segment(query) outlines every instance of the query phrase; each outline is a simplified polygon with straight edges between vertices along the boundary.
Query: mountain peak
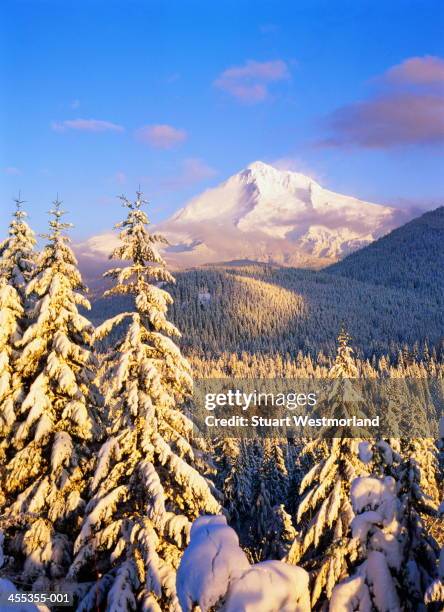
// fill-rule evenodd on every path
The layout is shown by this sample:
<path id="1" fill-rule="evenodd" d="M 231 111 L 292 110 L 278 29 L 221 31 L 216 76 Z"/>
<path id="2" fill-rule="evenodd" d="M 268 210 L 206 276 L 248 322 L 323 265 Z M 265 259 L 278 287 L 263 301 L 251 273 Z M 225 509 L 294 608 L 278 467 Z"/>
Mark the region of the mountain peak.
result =
<path id="1" fill-rule="evenodd" d="M 272 165 L 266 163 L 259 160 L 258 160 L 251 163 L 247 166 L 246 170 L 251 170 L 255 172 L 259 172 L 276 171 L 276 167 L 275 169 Z"/>
<path id="2" fill-rule="evenodd" d="M 171 246 L 164 253 L 171 265 L 185 267 L 214 262 L 244 259 L 301 267 L 322 267 L 334 262 L 351 252 L 368 244 L 407 220 L 401 211 L 330 191 L 306 175 L 288 170 L 281 170 L 261 161 L 255 161 L 214 188 L 208 189 L 188 202 L 170 218 L 157 226 L 158 231 L 165 234 Z"/>
<path id="3" fill-rule="evenodd" d="M 363 201 L 353 197 L 335 193 L 324 188 L 311 178 L 301 173 L 276 168 L 267 163 L 257 160 L 216 187 L 207 190 L 191 200 L 171 218 L 160 225 L 159 230 L 165 233 L 173 247 L 170 254 L 184 266 L 243 258 L 306 267 L 317 267 L 331 263 L 383 235 L 398 225 L 399 211 L 389 207 Z"/>
<path id="4" fill-rule="evenodd" d="M 291 189 L 309 188 L 313 185 L 319 184 L 311 177 L 302 173 L 291 170 L 277 168 L 272 165 L 258 160 L 249 164 L 245 170 L 241 171 L 240 176 L 249 178 L 254 180 L 258 183 L 264 184 L 264 182 L 270 186 L 280 184 L 285 189 Z"/>
<path id="5" fill-rule="evenodd" d="M 251 180 L 256 181 L 266 181 L 272 183 L 280 180 L 282 172 L 271 165 L 261 161 L 254 161 L 238 174 L 234 175 L 234 177 L 239 177 L 244 180 L 247 179 L 247 181 Z"/>

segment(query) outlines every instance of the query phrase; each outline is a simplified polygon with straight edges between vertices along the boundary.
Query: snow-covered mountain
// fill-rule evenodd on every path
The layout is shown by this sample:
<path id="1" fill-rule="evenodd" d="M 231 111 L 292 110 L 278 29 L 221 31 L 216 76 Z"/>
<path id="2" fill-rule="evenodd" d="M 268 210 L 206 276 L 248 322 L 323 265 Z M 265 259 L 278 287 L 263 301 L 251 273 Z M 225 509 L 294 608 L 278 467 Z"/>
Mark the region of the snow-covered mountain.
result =
<path id="1" fill-rule="evenodd" d="M 182 266 L 240 259 L 244 259 L 310 267 L 322 267 L 371 242 L 400 224 L 403 220 L 400 211 L 390 207 L 374 204 L 327 190 L 310 177 L 296 172 L 279 170 L 258 160 L 216 187 L 208 190 L 193 199 L 157 229 L 165 233 L 171 244 L 167 255 L 171 262 Z"/>
<path id="2" fill-rule="evenodd" d="M 277 169 L 258 160 L 219 185 L 193 198 L 170 218 L 154 228 L 167 236 L 170 245 L 164 254 L 170 266 L 181 268 L 209 263 L 237 260 L 250 260 L 302 267 L 321 268 L 366 245 L 410 219 L 404 212 L 390 207 L 374 204 L 327 190 L 313 179 L 300 173 Z M 110 264 L 104 259 L 118 242 L 117 233 L 112 232 L 96 236 L 77 246 L 81 267 L 90 282 Z"/>

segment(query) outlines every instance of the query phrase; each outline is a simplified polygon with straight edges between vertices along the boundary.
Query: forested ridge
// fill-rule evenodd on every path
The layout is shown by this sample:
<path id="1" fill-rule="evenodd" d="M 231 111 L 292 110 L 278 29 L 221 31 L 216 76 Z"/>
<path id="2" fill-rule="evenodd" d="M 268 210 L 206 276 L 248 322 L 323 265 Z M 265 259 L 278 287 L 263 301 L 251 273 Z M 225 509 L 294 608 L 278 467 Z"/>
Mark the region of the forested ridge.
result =
<path id="1" fill-rule="evenodd" d="M 353 279 L 369 282 L 375 285 L 396 288 L 409 289 L 435 300 L 438 306 L 444 307 L 444 205 L 434 210 L 428 212 L 391 232 L 391 233 L 326 269 L 329 273 Z"/>
<path id="2" fill-rule="evenodd" d="M 183 326 L 182 346 L 185 351 L 213 356 L 226 352 L 241 352 L 297 355 L 300 350 L 315 357 L 319 351 L 330 355 L 334 352 L 336 335 L 341 323 L 345 322 L 353 337 L 358 354 L 367 357 L 389 354 L 394 358 L 403 347 L 428 344 L 429 348 L 441 351 L 444 332 L 444 310 L 434 297 L 420 291 L 377 286 L 367 282 L 357 281 L 322 272 L 256 264 L 247 266 L 224 266 L 200 268 L 178 273 L 175 285 L 167 287 L 174 299 L 171 311 L 171 318 Z M 116 313 L 127 306 L 124 298 L 119 301 L 100 299 L 93 303 L 91 318 L 98 323 L 110 312 Z"/>

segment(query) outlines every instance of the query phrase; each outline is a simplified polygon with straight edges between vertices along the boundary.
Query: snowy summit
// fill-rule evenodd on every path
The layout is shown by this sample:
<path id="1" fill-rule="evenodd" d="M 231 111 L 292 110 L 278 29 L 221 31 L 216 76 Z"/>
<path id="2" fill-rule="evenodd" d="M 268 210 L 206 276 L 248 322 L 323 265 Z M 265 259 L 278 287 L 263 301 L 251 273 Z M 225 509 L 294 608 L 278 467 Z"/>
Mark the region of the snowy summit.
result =
<path id="1" fill-rule="evenodd" d="M 168 220 L 161 224 L 161 228 L 173 246 L 169 255 L 189 265 L 236 259 L 247 259 L 291 265 L 318 267 L 338 259 L 352 251 L 369 243 L 397 226 L 399 213 L 396 209 L 363 201 L 356 198 L 335 193 L 324 188 L 313 179 L 301 173 L 278 169 L 259 160 L 217 186 L 207 190 L 190 201 Z"/>
<path id="2" fill-rule="evenodd" d="M 278 169 L 261 161 L 257 161 L 217 186 L 207 190 L 192 199 L 171 217 L 156 227 L 166 237 L 171 245 L 163 252 L 166 260 L 175 267 L 184 267 L 235 260 L 248 260 L 300 267 L 319 268 L 335 262 L 351 252 L 363 247 L 400 225 L 405 219 L 405 212 L 386 206 L 370 203 L 325 189 L 315 180 L 301 173 Z M 102 234 L 90 238 L 76 248 L 83 267 L 90 269 L 108 255 L 115 243 L 115 238 L 109 234 Z"/>

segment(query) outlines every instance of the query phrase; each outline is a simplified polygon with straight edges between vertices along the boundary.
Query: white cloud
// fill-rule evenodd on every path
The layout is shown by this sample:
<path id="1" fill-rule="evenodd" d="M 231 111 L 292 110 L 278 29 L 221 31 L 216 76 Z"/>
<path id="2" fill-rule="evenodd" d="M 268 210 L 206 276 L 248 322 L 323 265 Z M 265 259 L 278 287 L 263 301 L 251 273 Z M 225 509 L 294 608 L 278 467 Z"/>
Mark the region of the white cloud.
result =
<path id="1" fill-rule="evenodd" d="M 96 235 L 89 238 L 84 242 L 75 244 L 75 248 L 76 254 L 85 258 L 94 258 L 98 256 L 106 259 L 115 247 L 116 248 L 120 243 L 118 235 L 114 232 L 107 232 L 105 233 Z"/>
<path id="2" fill-rule="evenodd" d="M 83 119 L 79 118 L 77 119 L 51 122 L 51 129 L 57 132 L 64 132 L 68 130 L 72 130 L 90 132 L 124 132 L 124 127 L 120 125 L 107 121 L 92 119 Z"/>
<path id="3" fill-rule="evenodd" d="M 153 147 L 159 149 L 170 149 L 185 141 L 187 137 L 187 133 L 185 130 L 179 129 L 167 124 L 156 124 L 140 127 L 135 133 L 136 139 Z"/>

